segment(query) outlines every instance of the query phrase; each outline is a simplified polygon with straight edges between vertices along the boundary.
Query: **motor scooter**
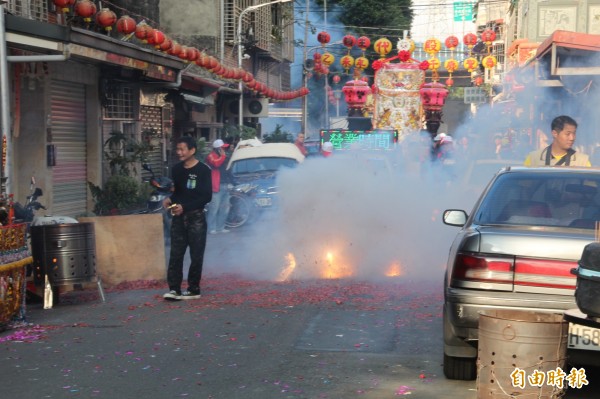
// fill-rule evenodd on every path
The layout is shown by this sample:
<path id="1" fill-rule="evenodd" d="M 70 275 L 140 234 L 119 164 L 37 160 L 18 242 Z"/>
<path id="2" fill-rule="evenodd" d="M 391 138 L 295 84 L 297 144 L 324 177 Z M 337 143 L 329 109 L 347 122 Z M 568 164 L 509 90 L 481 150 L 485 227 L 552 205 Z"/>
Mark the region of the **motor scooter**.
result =
<path id="1" fill-rule="evenodd" d="M 30 180 L 30 193 L 26 198 L 24 204 L 17 202 L 13 204 L 8 203 L 6 206 L 0 208 L 0 221 L 3 225 L 13 223 L 27 223 L 26 238 L 31 248 L 31 226 L 40 226 L 79 223 L 77 219 L 68 216 L 48 215 L 38 216 L 35 212 L 48 209 L 37 200 L 43 195 L 42 189 L 36 186 L 35 178 L 32 176 Z M 33 281 L 33 267 L 30 263 L 26 269 L 27 284 L 26 287 L 26 295 L 29 301 L 39 296 L 44 302 L 44 308 L 51 308 L 53 303 L 59 303 L 59 298 L 60 288 L 57 286 L 52 289 L 46 275 L 46 280 L 43 291 L 43 294 L 38 291 Z M 97 281 L 103 298 L 100 280 Z M 10 210 L 11 205 L 14 215 L 12 216 Z"/>
<path id="2" fill-rule="evenodd" d="M 14 218 L 13 222 L 18 223 L 27 223 L 31 226 L 49 225 L 56 224 L 61 224 L 78 223 L 77 219 L 68 216 L 50 215 L 47 214 L 42 216 L 36 215 L 36 211 L 48 209 L 37 200 L 43 195 L 42 189 L 36 186 L 35 178 L 32 175 L 30 182 L 30 194 L 26 197 L 26 201 L 23 205 L 18 202 L 16 202 L 12 205 L 14 210 Z M 7 219 L 6 222 L 10 222 Z"/>
<path id="3" fill-rule="evenodd" d="M 149 183 L 154 189 L 151 193 L 148 201 L 147 202 L 147 208 L 143 213 L 161 213 L 163 217 L 163 231 L 166 245 L 170 240 L 171 215 L 163 206 L 163 201 L 171 195 L 174 189 L 173 181 L 168 177 L 162 176 L 157 178 L 150 166 L 146 163 L 143 163 L 142 168 L 150 173 L 151 175 Z"/>

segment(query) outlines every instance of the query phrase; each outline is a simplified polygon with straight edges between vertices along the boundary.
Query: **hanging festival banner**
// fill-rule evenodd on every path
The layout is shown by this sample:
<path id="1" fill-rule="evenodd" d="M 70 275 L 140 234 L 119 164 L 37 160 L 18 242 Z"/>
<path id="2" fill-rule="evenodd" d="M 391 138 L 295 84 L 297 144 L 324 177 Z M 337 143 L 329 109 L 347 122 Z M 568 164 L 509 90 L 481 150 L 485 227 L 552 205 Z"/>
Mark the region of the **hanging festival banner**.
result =
<path id="1" fill-rule="evenodd" d="M 420 130 L 421 124 L 421 116 L 420 109 L 421 103 L 419 89 L 425 80 L 425 71 L 419 68 L 417 63 L 384 63 L 375 75 L 374 85 L 376 89 L 374 93 L 374 101 L 373 128 L 378 129 L 390 129 L 398 131 L 398 140 L 402 141 L 407 134 Z"/>

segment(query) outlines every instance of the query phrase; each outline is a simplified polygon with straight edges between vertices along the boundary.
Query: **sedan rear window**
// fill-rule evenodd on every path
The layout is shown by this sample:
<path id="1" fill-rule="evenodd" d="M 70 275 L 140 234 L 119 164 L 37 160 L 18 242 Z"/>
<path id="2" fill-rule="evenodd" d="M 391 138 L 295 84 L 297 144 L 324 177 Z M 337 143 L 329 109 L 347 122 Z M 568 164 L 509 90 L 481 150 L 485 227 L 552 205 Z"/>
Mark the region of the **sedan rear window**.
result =
<path id="1" fill-rule="evenodd" d="M 489 224 L 507 224 L 545 226 L 558 226 L 593 229 L 600 220 L 600 175 L 584 173 L 562 173 L 553 174 L 545 173 L 501 173 L 493 183 L 474 215 L 474 223 L 482 225 Z"/>

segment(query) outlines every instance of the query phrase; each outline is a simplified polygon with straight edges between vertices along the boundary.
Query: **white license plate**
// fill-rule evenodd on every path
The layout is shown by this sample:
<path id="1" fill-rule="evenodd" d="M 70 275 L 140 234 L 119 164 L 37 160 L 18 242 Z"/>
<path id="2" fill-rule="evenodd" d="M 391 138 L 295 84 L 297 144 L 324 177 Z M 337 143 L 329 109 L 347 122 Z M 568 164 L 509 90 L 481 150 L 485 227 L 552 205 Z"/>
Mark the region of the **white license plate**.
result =
<path id="1" fill-rule="evenodd" d="M 569 323 L 568 348 L 574 349 L 593 350 L 600 351 L 600 329 L 585 326 L 571 323 Z"/>
<path id="2" fill-rule="evenodd" d="M 271 198 L 256 198 L 256 202 L 259 206 L 263 207 L 270 206 L 272 205 L 272 201 Z"/>

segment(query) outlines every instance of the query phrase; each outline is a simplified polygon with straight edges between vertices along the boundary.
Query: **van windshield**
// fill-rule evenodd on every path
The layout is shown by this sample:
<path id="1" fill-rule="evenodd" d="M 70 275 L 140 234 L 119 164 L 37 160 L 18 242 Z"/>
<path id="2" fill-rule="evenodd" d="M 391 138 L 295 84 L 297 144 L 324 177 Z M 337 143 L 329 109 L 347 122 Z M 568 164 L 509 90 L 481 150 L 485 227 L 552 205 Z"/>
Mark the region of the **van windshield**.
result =
<path id="1" fill-rule="evenodd" d="M 279 157 L 262 157 L 260 158 L 249 158 L 235 161 L 231 167 L 231 173 L 235 175 L 251 173 L 270 172 L 276 171 L 284 167 L 291 168 L 296 167 L 298 163 L 295 159 Z"/>

